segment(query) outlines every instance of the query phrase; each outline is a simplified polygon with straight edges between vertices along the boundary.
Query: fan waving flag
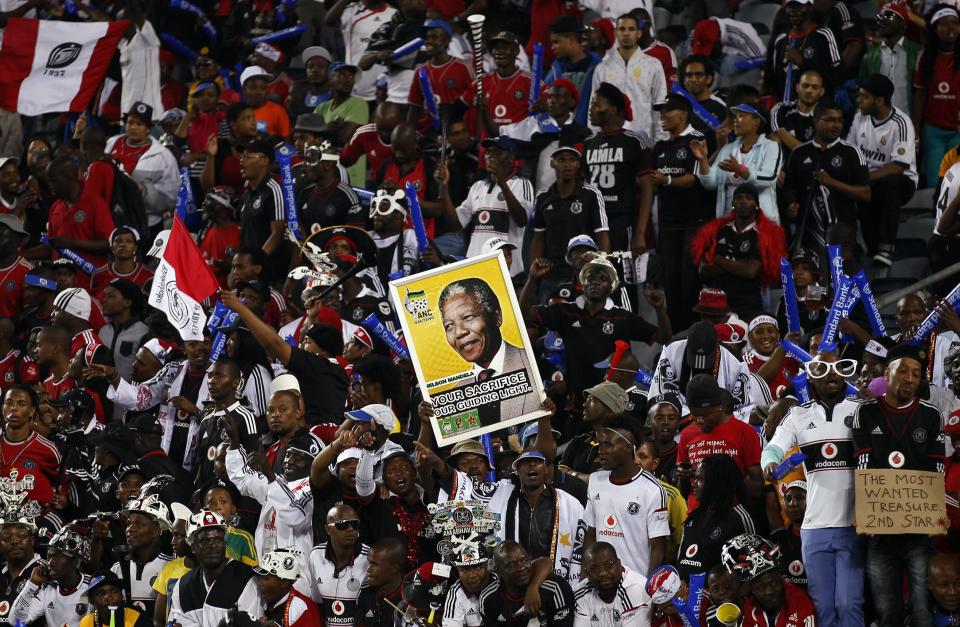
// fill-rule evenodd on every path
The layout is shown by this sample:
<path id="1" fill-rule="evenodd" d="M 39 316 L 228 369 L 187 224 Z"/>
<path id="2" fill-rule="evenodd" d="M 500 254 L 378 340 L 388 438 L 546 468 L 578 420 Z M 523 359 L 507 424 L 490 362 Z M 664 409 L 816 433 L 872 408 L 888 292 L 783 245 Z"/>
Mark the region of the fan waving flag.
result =
<path id="1" fill-rule="evenodd" d="M 0 50 L 0 108 L 26 115 L 35 115 L 57 112 L 80 112 L 86 109 L 103 79 L 112 57 L 129 23 L 124 21 L 85 23 L 17 18 L 9 18 Z"/>
<path id="2" fill-rule="evenodd" d="M 207 321 L 206 313 L 201 303 L 219 289 L 219 284 L 180 218 L 176 216 L 162 256 L 153 278 L 148 304 L 164 313 L 169 321 L 177 330 L 184 341 L 203 341 L 203 331 Z"/>

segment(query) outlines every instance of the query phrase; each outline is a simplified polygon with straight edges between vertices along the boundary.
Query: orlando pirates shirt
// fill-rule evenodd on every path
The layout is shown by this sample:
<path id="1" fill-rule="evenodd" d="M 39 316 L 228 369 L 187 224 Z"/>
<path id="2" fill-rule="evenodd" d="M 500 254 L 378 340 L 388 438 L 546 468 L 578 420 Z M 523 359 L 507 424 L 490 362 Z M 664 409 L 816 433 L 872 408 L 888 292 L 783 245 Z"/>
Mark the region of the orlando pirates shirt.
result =
<path id="1" fill-rule="evenodd" d="M 853 427 L 853 440 L 858 469 L 882 469 L 886 468 L 944 472 L 945 439 L 942 431 L 940 414 L 934 405 L 916 398 L 903 408 L 891 407 L 882 396 L 861 402 L 854 414 Z"/>
<path id="2" fill-rule="evenodd" d="M 465 199 L 456 209 L 456 214 L 468 240 L 466 256 L 471 257 L 480 254 L 484 243 L 495 238 L 504 238 L 516 246 L 518 251 L 522 249 L 524 228 L 515 221 L 508 208 L 502 189 L 490 179 L 473 183 Z M 507 182 L 508 187 L 527 215 L 531 213 L 534 203 L 534 192 L 532 184 L 527 178 L 513 175 Z M 523 271 L 522 255 L 514 253 L 510 270 L 512 276 Z"/>
<path id="3" fill-rule="evenodd" d="M 781 550 L 780 570 L 784 577 L 791 583 L 806 589 L 808 582 L 807 574 L 802 559 L 802 544 L 800 530 L 796 525 L 791 525 L 772 532 L 770 538 Z"/>
<path id="4" fill-rule="evenodd" d="M 815 131 L 813 120 L 813 110 L 806 113 L 800 112 L 798 102 L 794 101 L 777 103 L 770 112 L 770 121 L 771 129 L 774 133 L 781 128 L 785 129 L 799 141 L 806 142 L 813 139 Z"/>
<path id="5" fill-rule="evenodd" d="M 173 558 L 161 553 L 153 559 L 143 563 L 139 563 L 133 560 L 120 560 L 111 567 L 111 571 L 124 581 L 129 583 L 129 601 L 135 608 L 152 616 L 157 595 L 156 591 L 152 588 L 152 584 L 166 564 Z"/>
<path id="6" fill-rule="evenodd" d="M 602 192 L 609 222 L 612 250 L 627 250 L 629 246 L 629 231 L 632 227 L 637 209 L 637 176 L 652 169 L 651 154 L 643 139 L 639 134 L 622 129 L 609 133 L 598 133 L 586 140 L 585 159 L 590 178 L 589 183 Z"/>
<path id="7" fill-rule="evenodd" d="M 816 141 L 807 141 L 796 148 L 791 154 L 786 164 L 783 190 L 786 203 L 797 201 L 800 205 L 800 211 L 815 210 L 808 220 L 821 221 L 814 223 L 808 221 L 808 231 L 811 227 L 824 234 L 826 229 L 833 221 L 855 222 L 857 216 L 857 201 L 837 191 L 828 189 L 816 183 L 814 176 L 818 170 L 823 170 L 833 178 L 849 185 L 859 186 L 870 184 L 867 163 L 859 148 L 839 138 L 822 148 Z"/>
<path id="8" fill-rule="evenodd" d="M 12 614 L 12 607 L 14 601 L 23 589 L 29 579 L 33 569 L 41 558 L 38 554 L 34 554 L 30 561 L 25 565 L 16 578 L 11 578 L 9 564 L 4 564 L 0 572 L 0 625 L 14 625 L 15 621 Z M 36 625 L 41 624 L 37 621 Z"/>
<path id="9" fill-rule="evenodd" d="M 915 135 L 911 119 L 906 113 L 894 107 L 888 117 L 882 120 L 877 120 L 868 115 L 864 115 L 858 111 L 855 116 L 847 136 L 847 141 L 857 146 L 865 158 L 869 169 L 872 172 L 890 163 L 899 163 L 905 167 L 903 174 L 916 184 L 918 180 L 915 149 Z"/>
<path id="10" fill-rule="evenodd" d="M 463 587 L 462 582 L 458 580 L 448 590 L 444 604 L 442 623 L 445 627 L 478 627 L 482 624 L 480 612 L 479 597 L 471 594 Z"/>
<path id="11" fill-rule="evenodd" d="M 353 627 L 356 602 L 367 571 L 367 558 L 369 546 L 356 542 L 354 560 L 344 568 L 338 571 L 335 566 L 333 550 L 327 542 L 321 542 L 311 552 L 309 558 L 310 596 L 320 607 L 326 627 Z"/>
<path id="12" fill-rule="evenodd" d="M 680 229 L 693 228 L 715 217 L 714 202 L 697 180 L 691 187 L 683 188 L 661 184 L 657 189 L 659 224 L 661 229 Z M 689 147 L 690 141 L 703 140 L 705 136 L 693 126 L 689 126 L 675 138 L 658 141 L 653 148 L 653 167 L 662 174 L 676 178 L 688 174 L 694 174 L 696 161 Z"/>
<path id="13" fill-rule="evenodd" d="M 73 589 L 64 589 L 55 584 L 46 584 L 40 587 L 28 580 L 14 602 L 11 617 L 15 621 L 26 623 L 42 618 L 46 625 L 78 627 L 82 618 L 89 612 L 85 593 L 89 584 L 90 575 L 82 575 L 79 585 Z"/>
<path id="14" fill-rule="evenodd" d="M 677 555 L 677 569 L 681 577 L 686 580 L 693 574 L 707 572 L 722 562 L 721 557 L 722 546 L 727 540 L 741 534 L 756 532 L 753 522 L 749 514 L 742 505 L 737 505 L 721 516 L 713 517 L 709 525 L 702 524 L 706 516 L 698 516 L 696 512 L 684 522 L 683 534 Z"/>
<path id="15" fill-rule="evenodd" d="M 522 611 L 524 603 L 523 597 L 513 598 L 501 584 L 500 580 L 495 580 L 481 592 L 479 600 L 483 625 L 511 627 L 569 627 L 573 625 L 575 603 L 572 589 L 566 580 L 555 574 L 550 574 L 540 587 L 541 607 L 537 616 L 531 618 Z"/>
<path id="16" fill-rule="evenodd" d="M 645 589 L 646 579 L 641 575 L 625 567 L 621 580 L 611 601 L 604 600 L 596 587 L 585 578 L 578 583 L 574 591 L 576 605 L 575 624 L 592 627 L 637 627 L 650 625 L 650 616 L 651 600 Z"/>
<path id="17" fill-rule="evenodd" d="M 784 452 L 796 447 L 807 456 L 803 464 L 808 488 L 806 511 L 802 527 L 807 529 L 848 527 L 853 515 L 854 452 L 852 426 L 859 403 L 848 399 L 836 404 L 831 411 L 817 400 L 791 407 L 764 451 L 763 464 L 782 459 Z"/>

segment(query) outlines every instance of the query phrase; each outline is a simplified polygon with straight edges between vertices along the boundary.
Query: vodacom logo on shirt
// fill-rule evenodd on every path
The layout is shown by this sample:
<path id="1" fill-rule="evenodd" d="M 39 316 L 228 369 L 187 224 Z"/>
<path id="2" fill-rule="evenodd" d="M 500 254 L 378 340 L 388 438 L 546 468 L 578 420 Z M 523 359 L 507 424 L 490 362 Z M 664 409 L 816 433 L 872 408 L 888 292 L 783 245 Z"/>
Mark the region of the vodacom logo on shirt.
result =
<path id="1" fill-rule="evenodd" d="M 618 524 L 618 518 L 612 513 L 606 516 L 603 520 L 604 525 L 606 528 L 598 531 L 598 535 L 610 537 L 616 537 L 621 538 L 625 536 L 622 532 L 617 530 Z"/>

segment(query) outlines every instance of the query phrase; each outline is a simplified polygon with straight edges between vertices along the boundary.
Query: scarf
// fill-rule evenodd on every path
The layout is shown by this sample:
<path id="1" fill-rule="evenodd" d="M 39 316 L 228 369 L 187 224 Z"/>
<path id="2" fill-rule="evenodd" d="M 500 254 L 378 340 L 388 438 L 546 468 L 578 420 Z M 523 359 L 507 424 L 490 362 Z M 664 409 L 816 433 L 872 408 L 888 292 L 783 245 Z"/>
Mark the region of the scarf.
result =
<path id="1" fill-rule="evenodd" d="M 758 211 L 756 223 L 757 233 L 757 244 L 759 249 L 762 265 L 759 279 L 762 286 L 771 287 L 780 285 L 780 258 L 787 256 L 784 231 L 780 226 L 765 217 L 762 211 Z M 717 242 L 717 236 L 721 228 L 733 222 L 735 214 L 731 213 L 726 216 L 712 220 L 699 229 L 691 243 L 691 250 L 695 263 L 699 264 L 703 261 L 712 265 Z"/>

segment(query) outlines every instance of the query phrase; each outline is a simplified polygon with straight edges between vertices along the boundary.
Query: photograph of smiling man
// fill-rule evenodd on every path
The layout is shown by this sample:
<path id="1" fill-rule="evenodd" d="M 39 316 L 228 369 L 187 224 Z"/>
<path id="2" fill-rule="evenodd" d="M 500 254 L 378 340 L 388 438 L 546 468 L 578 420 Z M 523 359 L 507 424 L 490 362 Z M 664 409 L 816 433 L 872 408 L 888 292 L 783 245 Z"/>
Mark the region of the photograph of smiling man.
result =
<path id="1" fill-rule="evenodd" d="M 537 418 L 542 412 L 540 407 L 545 395 L 506 265 L 498 251 L 390 282 L 391 293 L 424 397 L 434 406 L 434 434 L 441 446 Z"/>

